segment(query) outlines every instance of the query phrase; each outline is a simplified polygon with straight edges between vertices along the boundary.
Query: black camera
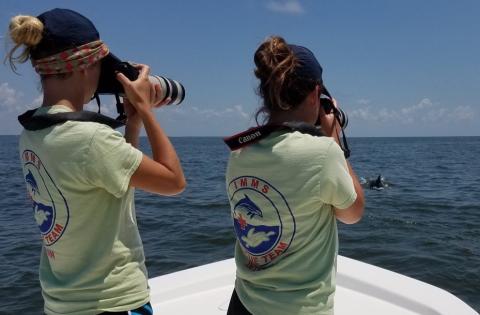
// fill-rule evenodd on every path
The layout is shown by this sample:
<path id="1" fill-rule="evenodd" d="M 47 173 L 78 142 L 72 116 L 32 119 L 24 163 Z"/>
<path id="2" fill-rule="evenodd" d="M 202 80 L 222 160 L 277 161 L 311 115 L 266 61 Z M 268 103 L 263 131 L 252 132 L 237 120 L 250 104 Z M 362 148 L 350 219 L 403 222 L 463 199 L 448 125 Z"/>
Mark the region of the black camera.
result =
<path id="1" fill-rule="evenodd" d="M 324 86 L 322 91 L 319 96 L 320 100 L 320 106 L 322 106 L 326 114 L 331 114 L 332 110 L 335 117 L 341 128 L 342 136 L 342 143 L 339 143 L 342 150 L 343 150 L 345 158 L 347 158 L 350 156 L 351 152 L 348 145 L 347 139 L 345 135 L 345 131 L 344 131 L 348 124 L 348 118 L 345 112 L 341 109 L 335 106 L 333 102 L 333 98 Z"/>
<path id="2" fill-rule="evenodd" d="M 329 114 L 333 112 L 342 129 L 346 128 L 348 124 L 348 117 L 344 111 L 340 108 L 335 107 L 331 98 L 325 97 L 321 97 L 320 99 L 320 103 L 324 110 L 326 114 Z"/>
<path id="3" fill-rule="evenodd" d="M 104 94 L 123 95 L 124 92 L 123 87 L 116 78 L 116 71 L 120 72 L 131 80 L 135 80 L 138 78 L 139 72 L 132 64 L 122 61 L 117 57 L 111 53 L 101 60 L 101 72 L 97 89 L 95 94 Z M 150 75 L 149 78 L 150 82 L 154 84 L 160 84 L 162 93 L 161 101 L 170 98 L 171 100 L 167 105 L 175 104 L 178 105 L 185 99 L 185 90 L 182 84 L 177 81 L 162 76 Z"/>

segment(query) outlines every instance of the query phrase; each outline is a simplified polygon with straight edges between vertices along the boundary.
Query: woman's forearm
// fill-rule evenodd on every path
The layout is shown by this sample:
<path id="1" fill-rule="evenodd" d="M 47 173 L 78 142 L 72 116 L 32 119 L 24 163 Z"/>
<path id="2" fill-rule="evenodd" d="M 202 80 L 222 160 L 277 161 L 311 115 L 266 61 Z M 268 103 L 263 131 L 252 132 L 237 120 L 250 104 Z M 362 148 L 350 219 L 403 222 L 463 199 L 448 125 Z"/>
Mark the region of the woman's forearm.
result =
<path id="1" fill-rule="evenodd" d="M 130 143 L 133 147 L 138 148 L 139 148 L 139 138 L 142 126 L 142 122 L 139 118 L 138 121 L 131 121 L 133 120 L 127 121 L 125 128 L 125 136 L 126 142 Z"/>
<path id="2" fill-rule="evenodd" d="M 152 156 L 153 160 L 161 164 L 177 176 L 183 177 L 183 173 L 180 162 L 178 158 L 175 150 L 169 139 L 157 121 L 155 117 L 153 112 L 150 111 L 146 114 L 142 115 L 142 119 L 149 141 L 152 151 Z"/>

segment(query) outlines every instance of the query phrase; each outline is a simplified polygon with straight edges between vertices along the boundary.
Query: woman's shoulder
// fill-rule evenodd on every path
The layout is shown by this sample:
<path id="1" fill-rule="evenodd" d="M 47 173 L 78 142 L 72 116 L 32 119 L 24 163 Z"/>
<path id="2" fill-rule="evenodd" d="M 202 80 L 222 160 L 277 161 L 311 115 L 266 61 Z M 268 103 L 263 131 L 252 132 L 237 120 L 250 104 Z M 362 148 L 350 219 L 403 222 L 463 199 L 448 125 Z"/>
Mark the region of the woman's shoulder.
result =
<path id="1" fill-rule="evenodd" d="M 244 158 L 248 157 L 257 160 L 262 158 L 269 159 L 273 159 L 279 161 L 305 164 L 313 163 L 317 163 L 325 158 L 335 143 L 332 137 L 316 136 L 295 131 L 295 132 L 282 133 L 274 134 L 256 144 L 244 151 L 232 154 L 234 158 Z"/>
<path id="2" fill-rule="evenodd" d="M 70 150 L 74 152 L 80 153 L 80 151 L 90 151 L 92 146 L 100 146 L 105 147 L 113 142 L 124 141 L 123 135 L 110 127 L 96 122 L 67 121 L 61 125 L 55 126 L 53 128 L 48 134 L 49 143 L 53 147 L 64 150 Z"/>
<path id="3" fill-rule="evenodd" d="M 90 141 L 97 138 L 105 138 L 113 136 L 118 136 L 123 137 L 119 131 L 115 130 L 108 126 L 101 123 L 95 122 L 85 122 L 73 121 L 69 121 L 65 123 L 65 133 L 73 133 L 79 136 L 78 139 L 85 141 Z"/>
<path id="4" fill-rule="evenodd" d="M 331 146 L 335 144 L 335 142 L 332 137 L 316 136 L 295 131 L 296 132 L 276 132 L 257 143 L 248 146 L 239 150 L 232 151 L 230 155 L 230 159 L 246 159 L 246 158 L 258 160 L 262 157 L 266 158 L 271 157 L 280 158 L 283 160 L 291 158 L 296 160 L 304 158 L 304 159 L 308 160 L 315 156 L 315 161 L 322 157 L 326 156 Z"/>
<path id="5" fill-rule="evenodd" d="M 122 146 L 127 144 L 125 139 L 122 133 L 110 127 L 100 123 L 92 122 L 87 122 L 83 129 L 88 129 L 86 141 L 88 141 L 88 146 L 90 150 L 103 151 L 107 152 L 111 148 L 115 148 L 119 146 Z"/>
<path id="6" fill-rule="evenodd" d="M 296 132 L 285 133 L 284 137 L 280 143 L 282 143 L 290 147 L 294 147 L 298 149 L 303 151 L 316 150 L 327 150 L 335 142 L 333 138 L 324 136 L 320 136 L 312 135 L 295 131 Z"/>

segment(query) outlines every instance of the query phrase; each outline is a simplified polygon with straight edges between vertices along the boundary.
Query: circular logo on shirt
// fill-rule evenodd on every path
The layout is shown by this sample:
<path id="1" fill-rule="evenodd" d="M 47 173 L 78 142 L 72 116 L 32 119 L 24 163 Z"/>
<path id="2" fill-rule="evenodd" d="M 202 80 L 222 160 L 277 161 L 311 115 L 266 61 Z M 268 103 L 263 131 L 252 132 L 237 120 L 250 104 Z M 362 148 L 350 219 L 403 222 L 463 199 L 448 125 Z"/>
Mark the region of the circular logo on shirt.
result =
<path id="1" fill-rule="evenodd" d="M 291 243 L 295 234 L 295 219 L 289 206 L 285 198 L 280 191 L 264 180 L 253 176 L 243 176 L 235 179 L 230 182 L 228 188 L 229 197 L 232 207 L 232 214 L 235 232 L 239 243 L 248 259 L 248 267 L 251 269 L 259 269 L 267 266 L 277 259 L 287 250 Z"/>
<path id="2" fill-rule="evenodd" d="M 28 193 L 32 201 L 34 218 L 39 228 L 45 245 L 50 246 L 59 240 L 63 234 L 68 224 L 69 216 L 69 212 L 68 205 L 63 195 L 56 185 L 40 159 L 32 150 L 26 150 L 22 153 L 23 171 Z"/>

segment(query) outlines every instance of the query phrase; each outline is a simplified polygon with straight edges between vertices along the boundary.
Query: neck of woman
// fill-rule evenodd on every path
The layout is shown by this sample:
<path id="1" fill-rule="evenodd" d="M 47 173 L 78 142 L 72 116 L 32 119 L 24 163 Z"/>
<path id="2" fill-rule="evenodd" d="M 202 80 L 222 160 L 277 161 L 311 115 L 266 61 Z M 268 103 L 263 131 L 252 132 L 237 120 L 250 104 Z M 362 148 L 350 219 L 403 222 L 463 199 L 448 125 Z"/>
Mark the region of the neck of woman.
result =
<path id="1" fill-rule="evenodd" d="M 68 107 L 74 111 L 82 111 L 85 103 L 84 89 L 82 88 L 82 84 L 78 82 L 75 82 L 74 78 L 60 78 L 50 77 L 42 80 L 42 84 L 44 95 L 42 106 L 46 106 L 61 105 Z"/>
<path id="2" fill-rule="evenodd" d="M 280 111 L 271 112 L 268 120 L 268 124 L 281 124 L 285 122 L 304 122 L 312 124 L 316 121 L 309 112 L 304 110 L 301 105 L 299 107 L 290 110 Z"/>

